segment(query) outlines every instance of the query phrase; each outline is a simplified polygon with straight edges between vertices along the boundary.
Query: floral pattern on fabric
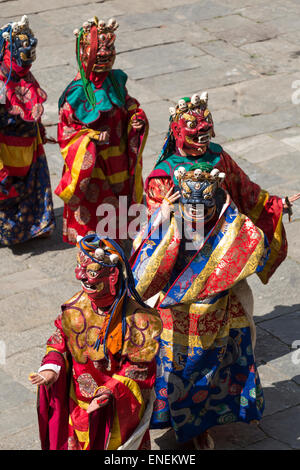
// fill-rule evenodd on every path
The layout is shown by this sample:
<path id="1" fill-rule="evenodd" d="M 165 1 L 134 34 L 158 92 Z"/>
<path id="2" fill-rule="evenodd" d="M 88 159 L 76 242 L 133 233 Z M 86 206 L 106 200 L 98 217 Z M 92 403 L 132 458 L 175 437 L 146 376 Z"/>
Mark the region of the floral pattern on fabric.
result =
<path id="1" fill-rule="evenodd" d="M 44 155 L 40 155 L 36 162 L 32 164 L 29 173 L 26 178 L 20 179 L 14 184 L 14 188 L 17 192 L 17 197 L 0 201 L 0 244 L 8 246 L 23 242 L 45 233 L 51 233 L 55 227 L 52 196 L 47 162 Z"/>
<path id="2" fill-rule="evenodd" d="M 30 71 L 23 77 L 17 77 L 9 81 L 6 86 L 6 109 L 10 114 L 15 116 L 19 115 L 24 121 L 31 122 L 37 122 L 41 117 L 44 111 L 43 103 L 47 100 L 47 95 L 45 91 L 41 89 L 37 81 Z M 9 72 L 6 66 L 2 63 L 0 70 L 0 80 L 5 82 Z"/>

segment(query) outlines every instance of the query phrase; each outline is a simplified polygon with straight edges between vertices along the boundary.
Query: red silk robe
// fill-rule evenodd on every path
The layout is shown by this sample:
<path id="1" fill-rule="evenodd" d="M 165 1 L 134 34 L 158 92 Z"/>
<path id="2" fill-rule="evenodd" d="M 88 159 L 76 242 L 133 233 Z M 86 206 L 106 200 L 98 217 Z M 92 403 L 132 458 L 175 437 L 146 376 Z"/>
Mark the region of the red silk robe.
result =
<path id="1" fill-rule="evenodd" d="M 58 140 L 65 163 L 62 178 L 55 193 L 65 201 L 63 220 L 63 240 L 75 245 L 77 235 L 83 236 L 95 232 L 99 218 L 96 213 L 99 204 L 109 204 L 114 207 L 117 220 L 119 215 L 119 196 L 126 196 L 128 208 L 131 204 L 142 202 L 143 192 L 142 169 L 142 152 L 146 141 L 148 130 L 148 123 L 145 113 L 139 109 L 139 103 L 127 94 L 125 100 L 125 105 L 120 107 L 113 105 L 110 111 L 102 112 L 97 120 L 86 125 L 75 116 L 75 111 L 67 101 L 62 104 L 59 115 L 58 134 Z M 141 131 L 136 130 L 132 127 L 131 118 L 138 112 L 139 118 L 144 119 L 145 125 Z M 109 143 L 105 144 L 98 143 L 99 131 L 109 130 Z M 119 239 L 119 232 L 116 230 L 116 236 L 110 234 L 110 238 Z M 127 234 L 127 225 L 119 229 Z"/>

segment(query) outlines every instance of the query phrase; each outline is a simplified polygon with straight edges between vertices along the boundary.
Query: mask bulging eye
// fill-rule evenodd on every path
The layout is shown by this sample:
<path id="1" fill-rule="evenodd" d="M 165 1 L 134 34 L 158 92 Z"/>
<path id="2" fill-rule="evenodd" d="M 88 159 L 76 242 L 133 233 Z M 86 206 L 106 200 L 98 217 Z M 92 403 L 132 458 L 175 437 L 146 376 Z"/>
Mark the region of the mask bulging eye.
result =
<path id="1" fill-rule="evenodd" d="M 25 47 L 25 48 L 29 46 L 29 45 L 28 41 L 24 41 L 23 43 L 23 47 Z"/>
<path id="2" fill-rule="evenodd" d="M 196 127 L 195 126 L 195 123 L 192 121 L 188 121 L 187 123 L 187 127 L 192 128 Z"/>
<path id="3" fill-rule="evenodd" d="M 95 271 L 88 271 L 88 275 L 93 278 L 95 278 L 96 277 L 98 273 Z"/>

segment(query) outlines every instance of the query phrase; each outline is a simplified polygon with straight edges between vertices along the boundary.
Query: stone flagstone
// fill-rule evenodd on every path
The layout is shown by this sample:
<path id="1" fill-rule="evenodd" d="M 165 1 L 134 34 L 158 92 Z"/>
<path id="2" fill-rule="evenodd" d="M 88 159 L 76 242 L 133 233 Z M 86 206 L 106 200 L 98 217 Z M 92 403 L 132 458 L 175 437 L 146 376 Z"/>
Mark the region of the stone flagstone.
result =
<path id="1" fill-rule="evenodd" d="M 153 167 L 161 148 L 168 125 L 168 108 L 180 98 L 204 90 L 209 90 L 209 105 L 215 121 L 216 138 L 251 178 L 273 194 L 283 196 L 300 192 L 299 162 L 300 72 L 300 6 L 297 0 L 167 0 L 126 0 L 103 0 L 84 2 L 80 0 L 59 0 L 34 2 L 30 0 L 0 0 L 0 25 L 27 15 L 39 41 L 33 72 L 48 96 L 43 119 L 48 135 L 55 137 L 59 97 L 66 86 L 74 77 L 77 71 L 73 30 L 94 15 L 106 19 L 115 16 L 120 25 L 117 36 L 118 55 L 114 66 L 128 73 L 128 93 L 137 98 L 149 116 L 150 132 L 144 155 L 143 175 L 145 179 Z M 53 323 L 60 310 L 60 305 L 80 289 L 73 273 L 76 249 L 61 242 L 63 202 L 54 195 L 57 228 L 49 240 L 34 240 L 22 245 L 0 249 L 0 341 L 6 341 L 6 358 L 0 365 L 0 450 L 40 450 L 36 411 L 36 389 L 28 382 L 28 374 L 37 369 L 45 352 L 45 343 L 53 329 Z M 294 204 L 294 221 L 290 224 L 284 219 L 289 245 L 288 257 L 265 286 L 255 275 L 248 280 L 255 298 L 254 317 L 257 327 L 256 355 L 258 368 L 266 398 L 266 412 L 259 426 L 233 423 L 213 428 L 212 433 L 218 450 L 277 450 L 300 449 L 300 407 L 300 353 L 295 342 L 300 341 L 299 321 L 300 309 L 300 242 L 299 238 L 300 206 L 300 202 Z M 45 146 L 53 191 L 59 181 L 63 164 L 58 145 Z M 171 430 L 151 430 L 152 449 L 157 450 L 181 450 Z"/>

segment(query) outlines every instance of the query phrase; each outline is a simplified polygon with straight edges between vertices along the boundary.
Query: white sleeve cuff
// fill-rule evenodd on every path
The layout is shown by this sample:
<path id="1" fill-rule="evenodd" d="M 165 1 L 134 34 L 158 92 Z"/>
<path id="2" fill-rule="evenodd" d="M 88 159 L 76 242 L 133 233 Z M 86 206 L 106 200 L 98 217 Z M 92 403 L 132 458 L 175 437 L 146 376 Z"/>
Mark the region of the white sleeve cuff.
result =
<path id="1" fill-rule="evenodd" d="M 59 375 L 61 367 L 61 366 L 54 364 L 49 363 L 44 365 L 39 368 L 38 373 L 39 373 L 44 370 L 52 370 L 58 375 Z"/>

